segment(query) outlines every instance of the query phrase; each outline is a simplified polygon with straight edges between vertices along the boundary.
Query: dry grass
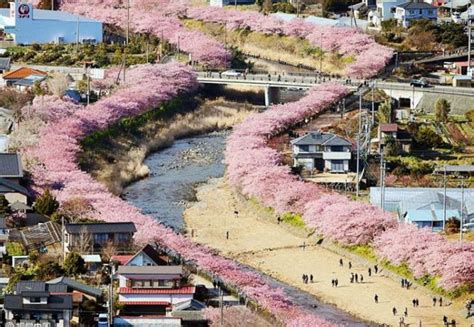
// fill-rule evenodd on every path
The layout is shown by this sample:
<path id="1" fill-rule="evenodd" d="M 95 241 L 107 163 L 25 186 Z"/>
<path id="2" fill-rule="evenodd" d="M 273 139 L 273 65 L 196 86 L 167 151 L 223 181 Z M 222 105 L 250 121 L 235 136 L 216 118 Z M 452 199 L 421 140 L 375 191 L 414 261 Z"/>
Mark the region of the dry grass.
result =
<path id="1" fill-rule="evenodd" d="M 86 169 L 99 181 L 104 184 L 115 194 L 120 194 L 124 186 L 138 179 L 146 177 L 149 173 L 149 168 L 142 163 L 148 154 L 170 145 L 176 139 L 217 130 L 227 129 L 239 123 L 252 112 L 247 105 L 234 106 L 222 100 L 214 100 L 206 102 L 193 112 L 176 115 L 173 118 L 147 122 L 139 131 L 140 136 L 123 134 L 118 138 L 105 140 L 100 144 L 91 149 L 85 149 L 81 156 L 81 161 L 85 163 Z"/>

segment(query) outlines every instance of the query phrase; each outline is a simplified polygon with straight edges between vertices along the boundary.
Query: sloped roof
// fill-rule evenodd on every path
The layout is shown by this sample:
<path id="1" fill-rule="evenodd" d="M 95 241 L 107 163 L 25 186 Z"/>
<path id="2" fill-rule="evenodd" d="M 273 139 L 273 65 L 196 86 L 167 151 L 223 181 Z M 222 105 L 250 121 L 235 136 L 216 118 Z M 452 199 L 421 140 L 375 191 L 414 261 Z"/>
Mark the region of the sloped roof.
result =
<path id="1" fill-rule="evenodd" d="M 291 141 L 291 144 L 296 145 L 315 145 L 338 146 L 349 146 L 353 144 L 345 139 L 341 137 L 331 133 L 315 132 L 311 132 Z"/>
<path id="2" fill-rule="evenodd" d="M 79 22 L 85 23 L 90 22 L 101 23 L 100 21 L 89 18 L 82 16 L 77 15 L 62 11 L 55 11 L 39 9 L 33 8 L 33 19 L 38 20 L 51 20 L 68 21 L 77 22 L 79 17 Z M 1 8 L 0 11 L 0 16 L 9 16 L 9 8 L 5 9 Z"/>
<path id="3" fill-rule="evenodd" d="M 0 153 L 0 177 L 8 177 L 19 178 L 23 177 L 23 173 L 22 168 L 20 154 L 16 153 Z"/>
<path id="4" fill-rule="evenodd" d="M 12 79 L 24 79 L 28 77 L 33 75 L 38 76 L 48 76 L 47 72 L 46 72 L 28 67 L 22 67 L 13 71 L 5 73 L 2 78 L 7 80 Z"/>
<path id="5" fill-rule="evenodd" d="M 10 58 L 0 58 L 0 69 L 2 70 L 9 69 L 11 60 Z"/>
<path id="6" fill-rule="evenodd" d="M 0 178 L 0 194 L 3 193 L 9 193 L 13 191 L 16 192 L 20 193 L 24 195 L 28 196 L 29 194 L 28 190 L 24 187 L 20 185 L 5 178 Z"/>
<path id="7" fill-rule="evenodd" d="M 381 132 L 397 132 L 398 130 L 398 125 L 395 123 L 390 124 L 384 123 L 382 125 L 381 123 L 379 127 Z"/>
<path id="8" fill-rule="evenodd" d="M 98 297 L 102 296 L 102 290 L 82 283 L 70 278 L 66 277 L 58 277 L 60 278 L 53 279 L 47 282 L 46 283 L 50 285 L 63 285 L 67 288 L 78 291 L 85 294 L 92 295 L 90 296 Z"/>
<path id="9" fill-rule="evenodd" d="M 412 1 L 398 5 L 397 7 L 403 8 L 406 9 L 438 9 L 437 7 L 423 1 L 424 2 L 410 2 Z"/>
<path id="10" fill-rule="evenodd" d="M 183 272 L 182 266 L 176 266 L 118 266 L 118 274 L 122 274 L 126 275 L 131 274 L 142 274 L 151 275 L 156 274 L 160 275 L 169 274 L 182 274 Z"/>
<path id="11" fill-rule="evenodd" d="M 132 233 L 136 232 L 136 228 L 133 222 L 111 222 L 109 223 L 84 223 L 66 224 L 65 227 L 66 231 L 71 234 L 79 234 L 84 230 L 89 233 Z"/>
<path id="12" fill-rule="evenodd" d="M 140 254 L 142 253 L 146 255 L 149 258 L 157 265 L 165 265 L 168 263 L 160 257 L 160 255 L 151 245 L 147 244 L 139 251 L 126 262 L 125 265 L 127 265 L 136 257 Z"/>

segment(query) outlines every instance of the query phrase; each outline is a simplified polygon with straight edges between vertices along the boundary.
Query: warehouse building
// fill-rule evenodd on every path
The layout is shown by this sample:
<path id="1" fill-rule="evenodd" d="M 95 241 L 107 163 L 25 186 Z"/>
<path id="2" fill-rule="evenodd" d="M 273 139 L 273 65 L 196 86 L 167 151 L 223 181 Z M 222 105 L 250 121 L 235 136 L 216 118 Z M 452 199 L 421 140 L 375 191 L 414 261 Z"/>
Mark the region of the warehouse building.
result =
<path id="1" fill-rule="evenodd" d="M 24 0 L 15 0 L 15 2 L 10 2 L 10 9 L 0 9 L 0 30 L 4 35 L 4 40 L 11 40 L 15 44 L 22 45 L 52 43 L 75 43 L 79 41 L 81 43 L 98 43 L 102 42 L 103 34 L 103 27 L 101 22 L 84 17 L 65 12 L 37 9 L 33 8 L 32 4 Z"/>

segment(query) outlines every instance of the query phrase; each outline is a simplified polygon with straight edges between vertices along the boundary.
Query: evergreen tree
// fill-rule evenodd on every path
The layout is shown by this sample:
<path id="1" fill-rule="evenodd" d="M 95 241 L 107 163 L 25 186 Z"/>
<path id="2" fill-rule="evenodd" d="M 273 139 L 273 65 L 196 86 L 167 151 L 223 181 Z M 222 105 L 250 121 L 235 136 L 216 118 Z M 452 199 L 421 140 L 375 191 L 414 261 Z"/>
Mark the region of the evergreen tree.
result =
<path id="1" fill-rule="evenodd" d="M 84 260 L 78 253 L 74 252 L 70 252 L 67 256 L 64 262 L 63 267 L 66 275 L 69 276 L 77 276 L 77 275 L 85 273 L 87 271 Z"/>
<path id="2" fill-rule="evenodd" d="M 34 205 L 34 210 L 35 208 L 36 212 L 47 216 L 51 216 L 58 209 L 59 205 L 58 201 L 56 199 L 51 193 L 48 188 L 40 197 L 38 197 Z"/>

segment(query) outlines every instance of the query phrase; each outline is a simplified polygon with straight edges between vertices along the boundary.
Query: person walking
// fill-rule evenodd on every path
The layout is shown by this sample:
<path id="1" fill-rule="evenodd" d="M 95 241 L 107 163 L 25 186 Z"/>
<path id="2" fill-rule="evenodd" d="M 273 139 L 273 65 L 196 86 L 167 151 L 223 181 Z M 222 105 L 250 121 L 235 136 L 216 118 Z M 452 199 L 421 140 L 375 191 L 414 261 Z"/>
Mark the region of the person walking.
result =
<path id="1" fill-rule="evenodd" d="M 447 326 L 448 324 L 448 320 L 447 316 L 444 315 L 443 318 L 443 326 Z"/>
<path id="2" fill-rule="evenodd" d="M 355 282 L 358 283 L 358 275 L 356 272 L 355 277 Z"/>
<path id="3" fill-rule="evenodd" d="M 335 279 L 332 279 L 331 282 L 333 288 L 335 285 Z"/>
<path id="4" fill-rule="evenodd" d="M 392 312 L 395 317 L 397 313 L 397 310 L 394 306 L 392 309 Z"/>
<path id="5" fill-rule="evenodd" d="M 378 273 L 378 265 L 375 265 L 374 268 L 375 275 L 376 274 Z"/>
<path id="6" fill-rule="evenodd" d="M 350 270 L 352 268 L 352 264 L 349 260 L 349 262 L 348 265 Z"/>
<path id="7" fill-rule="evenodd" d="M 226 231 L 226 238 L 228 241 L 229 237 L 229 231 Z"/>
<path id="8" fill-rule="evenodd" d="M 420 306 L 419 305 L 419 300 L 417 297 L 416 302 L 416 307 Z"/>
<path id="9" fill-rule="evenodd" d="M 412 302 L 413 307 L 415 308 L 416 306 L 416 299 L 413 299 Z"/>
<path id="10" fill-rule="evenodd" d="M 375 303 L 378 303 L 379 299 L 378 295 L 376 294 L 375 293 L 374 299 Z"/>
<path id="11" fill-rule="evenodd" d="M 310 282 L 313 283 L 313 276 L 314 275 L 310 274 Z"/>
<path id="12" fill-rule="evenodd" d="M 442 306 L 443 300 L 441 296 L 439 299 L 439 304 L 441 308 Z"/>
<path id="13" fill-rule="evenodd" d="M 405 285 L 405 279 L 402 278 L 401 281 L 401 287 L 403 288 Z"/>
<path id="14" fill-rule="evenodd" d="M 364 281 L 363 276 L 361 273 L 360 278 L 360 282 L 363 283 L 363 279 Z"/>
<path id="15" fill-rule="evenodd" d="M 372 271 L 370 267 L 368 269 L 368 274 L 370 278 L 371 276 Z"/>
<path id="16" fill-rule="evenodd" d="M 335 287 L 339 286 L 338 285 L 338 280 L 336 277 L 335 282 Z"/>
<path id="17" fill-rule="evenodd" d="M 436 306 L 437 302 L 437 298 L 435 297 L 433 297 L 433 306 Z"/>
<path id="18" fill-rule="evenodd" d="M 341 257 L 339 260 L 339 264 L 342 268 L 343 264 L 343 260 Z"/>
<path id="19" fill-rule="evenodd" d="M 303 273 L 302 278 L 303 284 L 305 281 L 305 276 Z"/>
<path id="20" fill-rule="evenodd" d="M 408 311 L 407 307 L 405 307 L 404 314 L 405 317 L 409 316 L 408 315 Z"/>

